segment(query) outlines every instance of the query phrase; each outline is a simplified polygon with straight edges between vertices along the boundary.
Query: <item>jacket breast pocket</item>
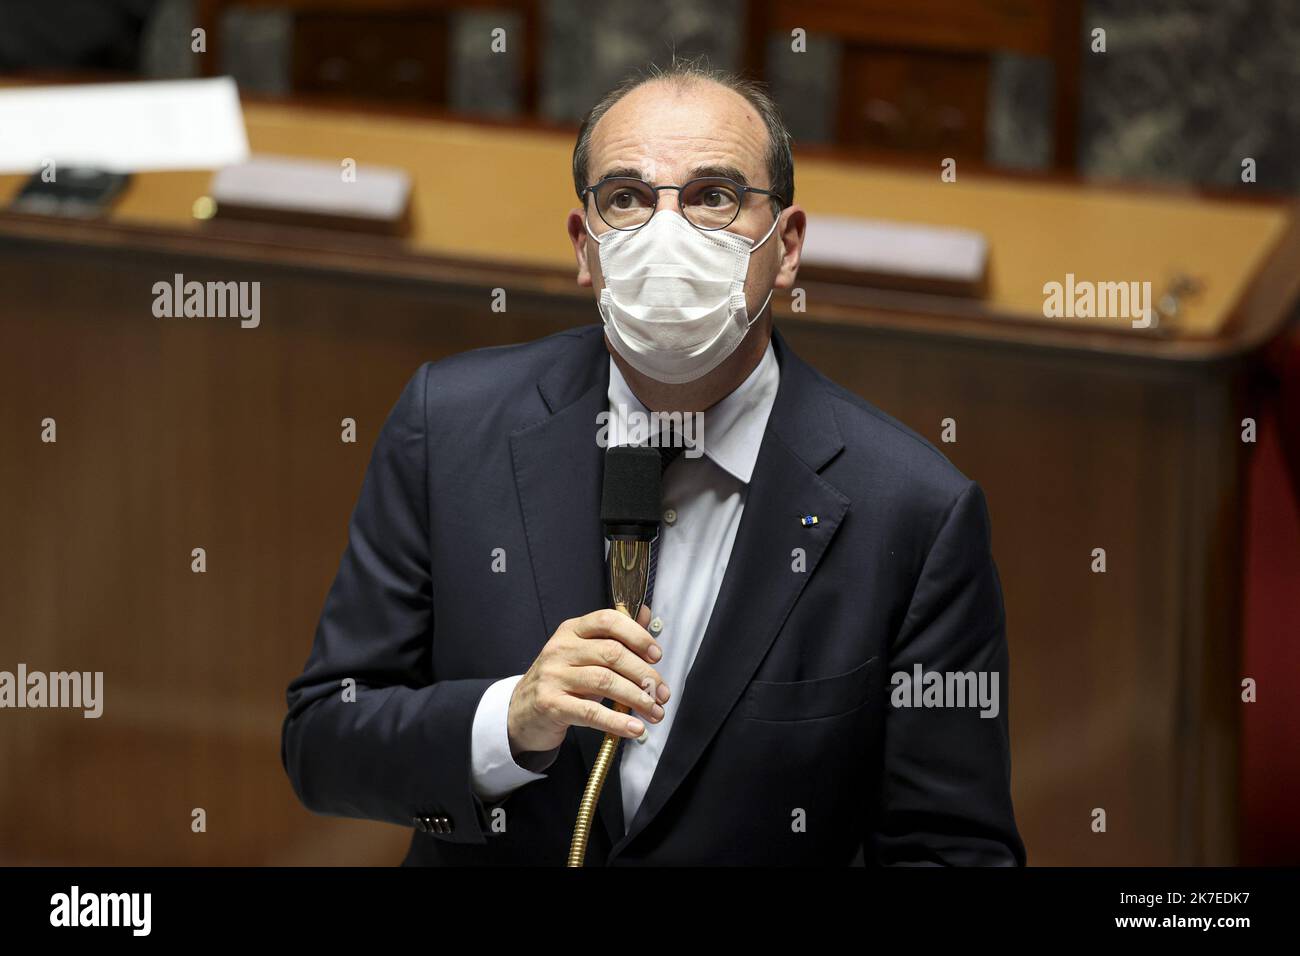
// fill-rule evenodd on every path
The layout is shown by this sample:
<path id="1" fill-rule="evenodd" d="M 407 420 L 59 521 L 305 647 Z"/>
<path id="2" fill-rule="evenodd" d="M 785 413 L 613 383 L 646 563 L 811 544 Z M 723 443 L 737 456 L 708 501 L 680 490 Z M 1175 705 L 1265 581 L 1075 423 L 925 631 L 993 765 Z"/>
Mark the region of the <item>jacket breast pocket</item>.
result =
<path id="1" fill-rule="evenodd" d="M 849 671 L 829 677 L 790 682 L 752 680 L 742 700 L 742 713 L 747 719 L 769 721 L 800 721 L 835 716 L 853 711 L 864 705 L 870 696 L 872 678 L 878 658 L 874 657 Z"/>

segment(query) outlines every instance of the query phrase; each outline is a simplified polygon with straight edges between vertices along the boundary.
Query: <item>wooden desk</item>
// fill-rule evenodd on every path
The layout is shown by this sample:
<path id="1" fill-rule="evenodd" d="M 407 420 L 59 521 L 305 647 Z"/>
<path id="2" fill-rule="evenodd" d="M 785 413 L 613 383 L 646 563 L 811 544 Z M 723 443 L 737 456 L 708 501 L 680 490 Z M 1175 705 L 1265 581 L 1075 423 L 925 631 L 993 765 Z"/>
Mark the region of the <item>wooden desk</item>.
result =
<path id="1" fill-rule="evenodd" d="M 941 183 L 937 167 L 933 174 L 799 156 L 796 200 L 811 213 L 850 215 L 970 228 L 985 233 L 993 250 L 989 296 L 973 315 L 1041 325 L 1075 325 L 1078 332 L 1118 332 L 1112 348 L 1201 358 L 1218 348 L 1254 343 L 1233 325 L 1244 292 L 1279 250 L 1295 220 L 1295 208 L 1284 204 L 1217 201 L 1182 192 L 1140 193 L 1130 189 L 1086 188 L 1050 181 L 1036 183 L 960 172 L 956 183 Z M 573 134 L 494 125 L 345 113 L 254 103 L 245 107 L 250 146 L 256 152 L 402 166 L 414 177 L 413 236 L 394 256 L 406 260 L 422 256 L 480 261 L 493 270 L 504 260 L 569 277 L 573 259 L 567 242 L 558 241 L 565 215 L 577 205 L 570 170 Z M 1180 271 L 1203 281 L 1205 294 L 1189 303 L 1177 329 L 1179 344 L 1150 348 L 1135 343 L 1147 339 L 1120 319 L 1052 320 L 1043 318 L 1043 282 L 1062 281 L 1067 273 L 1092 281 L 1151 281 L 1158 292 Z M 203 224 L 192 218 L 193 200 L 205 194 L 212 174 L 198 171 L 138 176 L 115 209 L 111 224 L 202 235 Z M 526 182 L 507 202 L 484 200 L 489 183 Z M 23 177 L 0 175 L 0 199 L 8 201 Z M 917 303 L 909 307 L 949 313 L 954 303 Z"/>
<path id="2" fill-rule="evenodd" d="M 106 715 L 96 722 L 57 712 L 9 712 L 0 723 L 0 820 L 0 857 L 9 862 L 397 862 L 408 835 L 400 828 L 314 818 L 297 805 L 278 761 L 285 686 L 303 665 L 371 445 L 400 388 L 419 363 L 469 348 L 523 340 L 596 319 L 590 291 L 576 288 L 563 218 L 575 204 L 568 164 L 572 134 L 250 104 L 246 115 L 254 150 L 406 166 L 415 176 L 415 234 L 409 243 L 195 223 L 189 210 L 210 179 L 206 172 L 139 176 L 109 221 L 62 223 L 0 213 L 0 448 L 0 626 L 10 664 L 105 671 Z M 938 443 L 943 418 L 957 420 L 958 442 L 939 446 L 987 491 L 1010 626 L 1015 802 L 1032 863 L 1228 863 L 1236 856 L 1240 471 L 1250 448 L 1239 440 L 1252 352 L 1276 333 L 1296 301 L 1300 239 L 1294 208 L 960 175 L 958 180 L 800 155 L 797 200 L 810 210 L 977 227 L 991 239 L 991 297 L 975 304 L 806 284 L 808 312 L 794 315 L 780 296 L 775 309 L 792 345 L 815 365 Z M 1178 270 L 1200 276 L 1205 288 L 1175 327 L 1148 334 L 1119 323 L 1044 320 L 1042 283 L 1065 277 L 1163 282 Z M 189 280 L 260 280 L 262 325 L 247 331 L 231 320 L 154 319 L 151 286 L 179 272 Z M 534 188 L 485 193 L 484 180 L 528 178 Z M 341 418 L 357 419 L 359 444 L 339 442 Z M 58 419 L 58 445 L 38 441 L 44 417 Z M 190 833 L 192 808 L 208 810 L 208 833 Z M 190 573 L 193 547 L 207 548 L 208 573 Z M 509 312 L 490 312 L 491 289 L 507 289 Z M 1107 549 L 1108 573 L 1090 573 L 1094 547 Z M 1090 832 L 1093 808 L 1107 809 L 1108 833 Z"/>

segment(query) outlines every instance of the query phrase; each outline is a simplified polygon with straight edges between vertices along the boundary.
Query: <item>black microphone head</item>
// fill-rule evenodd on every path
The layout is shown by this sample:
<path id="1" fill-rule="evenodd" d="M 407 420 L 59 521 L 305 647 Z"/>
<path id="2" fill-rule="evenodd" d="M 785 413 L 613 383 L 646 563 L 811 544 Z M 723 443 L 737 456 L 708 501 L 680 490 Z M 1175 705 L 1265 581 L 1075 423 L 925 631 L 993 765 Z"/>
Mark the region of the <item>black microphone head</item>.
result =
<path id="1" fill-rule="evenodd" d="M 661 502 L 661 457 L 657 448 L 646 446 L 614 446 L 607 449 L 605 457 L 601 512 L 605 536 L 651 540 L 657 535 Z"/>

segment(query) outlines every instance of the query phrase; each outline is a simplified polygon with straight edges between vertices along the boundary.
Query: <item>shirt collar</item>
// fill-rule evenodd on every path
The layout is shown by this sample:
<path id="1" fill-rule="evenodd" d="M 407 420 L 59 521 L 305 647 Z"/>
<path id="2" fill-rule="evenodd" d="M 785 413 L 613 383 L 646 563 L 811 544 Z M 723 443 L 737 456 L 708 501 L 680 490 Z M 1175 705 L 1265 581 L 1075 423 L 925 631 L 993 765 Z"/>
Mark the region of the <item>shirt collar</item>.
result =
<path id="1" fill-rule="evenodd" d="M 738 387 L 704 413 L 702 432 L 704 455 L 746 485 L 750 481 L 779 383 L 780 371 L 770 339 L 762 359 Z M 649 411 L 634 394 L 611 356 L 608 392 L 611 444 L 621 444 L 629 433 L 627 415 L 632 412 L 648 416 Z"/>

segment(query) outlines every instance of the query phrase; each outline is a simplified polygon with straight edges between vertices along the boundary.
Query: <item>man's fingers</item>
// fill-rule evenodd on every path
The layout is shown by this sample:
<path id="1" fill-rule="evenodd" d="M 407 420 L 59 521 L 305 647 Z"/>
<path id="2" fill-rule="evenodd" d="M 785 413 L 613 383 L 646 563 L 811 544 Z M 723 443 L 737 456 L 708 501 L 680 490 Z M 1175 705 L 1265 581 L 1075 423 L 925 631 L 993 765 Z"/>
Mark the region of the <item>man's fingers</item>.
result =
<path id="1" fill-rule="evenodd" d="M 625 738 L 638 738 L 645 730 L 644 723 L 638 718 L 625 714 L 620 714 L 600 703 L 566 695 L 557 707 L 563 720 L 571 726 L 584 726 Z"/>
<path id="2" fill-rule="evenodd" d="M 622 704 L 655 722 L 662 720 L 664 712 L 649 693 L 626 678 L 607 668 L 595 666 L 569 668 L 570 691 L 584 696 L 594 693 L 598 695 L 597 699 L 608 698 Z"/>
<path id="3" fill-rule="evenodd" d="M 641 657 L 652 662 L 662 659 L 662 650 L 645 628 L 621 612 L 611 609 L 601 609 L 571 621 L 571 631 L 583 639 L 602 638 L 612 638 L 619 641 Z"/>
<path id="4" fill-rule="evenodd" d="M 653 695 L 658 703 L 666 703 L 668 694 L 662 678 L 656 670 L 617 641 L 603 638 L 593 638 L 576 643 L 569 663 L 576 666 L 589 665 L 614 671 L 635 685 Z"/>

